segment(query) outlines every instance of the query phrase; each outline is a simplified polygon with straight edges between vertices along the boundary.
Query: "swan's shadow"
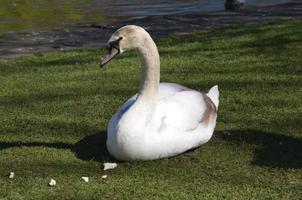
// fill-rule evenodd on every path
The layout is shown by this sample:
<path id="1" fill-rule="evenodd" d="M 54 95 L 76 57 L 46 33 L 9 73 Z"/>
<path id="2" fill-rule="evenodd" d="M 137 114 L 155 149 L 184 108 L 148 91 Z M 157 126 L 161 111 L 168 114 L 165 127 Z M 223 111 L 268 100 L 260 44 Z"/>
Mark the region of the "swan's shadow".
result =
<path id="1" fill-rule="evenodd" d="M 302 168 L 302 139 L 298 137 L 294 137 L 276 133 L 265 132 L 258 130 L 229 130 L 230 134 L 226 139 L 221 131 L 219 131 L 214 134 L 218 136 L 218 139 L 222 139 L 229 143 L 236 143 L 239 147 L 246 144 L 256 145 L 251 165 L 275 167 L 280 168 L 293 168 L 297 169 Z M 78 159 L 85 160 L 94 160 L 98 162 L 111 161 L 116 161 L 109 153 L 106 146 L 106 141 L 107 135 L 105 131 L 99 131 L 91 135 L 86 136 L 75 144 L 71 144 L 62 142 L 51 143 L 43 142 L 8 142 L 0 141 L 0 152 L 6 149 L 20 147 L 46 147 L 60 149 L 68 149 L 72 151 Z"/>
<path id="2" fill-rule="evenodd" d="M 217 132 L 218 137 L 222 138 L 228 142 L 234 143 L 238 145 L 239 147 L 245 145 L 246 143 L 249 144 L 256 145 L 254 152 L 253 159 L 251 165 L 263 166 L 272 167 L 282 168 L 289 169 L 287 168 L 297 169 L 302 168 L 302 139 L 297 137 L 275 133 L 270 132 L 266 132 L 258 130 L 231 130 L 228 131 L 230 135 L 226 137 L 222 132 Z"/>
<path id="3" fill-rule="evenodd" d="M 101 162 L 114 160 L 114 159 L 109 153 L 106 146 L 107 133 L 103 131 L 102 132 L 98 132 L 92 135 L 89 135 L 85 137 L 76 143 L 72 149 L 76 157 L 82 160 L 93 160 Z"/>
<path id="4" fill-rule="evenodd" d="M 76 143 L 75 144 L 71 144 L 62 142 L 54 142 L 56 143 L 46 142 L 10 142 L 0 141 L 0 152 L 6 149 L 20 147 L 44 147 L 60 149 L 67 149 L 74 153 L 74 154 L 78 159 L 85 160 L 89 160 L 87 161 L 94 160 L 99 162 L 110 161 L 115 161 L 115 160 L 109 153 L 106 146 L 107 133 L 104 131 L 99 131 L 91 135 L 86 136 Z"/>
<path id="5" fill-rule="evenodd" d="M 302 139 L 276 133 L 266 132 L 258 130 L 230 130 L 230 135 L 226 139 L 223 133 L 219 131 L 215 133 L 219 138 L 231 143 L 236 143 L 239 147 L 246 143 L 256 145 L 251 165 L 275 167 L 280 168 L 302 168 Z M 99 132 L 85 137 L 75 144 L 72 151 L 75 153 L 76 157 L 82 160 L 94 160 L 102 162 L 107 161 L 116 161 L 109 153 L 106 146 L 106 140 L 107 136 L 106 132 Z M 186 151 L 182 156 L 196 157 L 201 147 Z"/>

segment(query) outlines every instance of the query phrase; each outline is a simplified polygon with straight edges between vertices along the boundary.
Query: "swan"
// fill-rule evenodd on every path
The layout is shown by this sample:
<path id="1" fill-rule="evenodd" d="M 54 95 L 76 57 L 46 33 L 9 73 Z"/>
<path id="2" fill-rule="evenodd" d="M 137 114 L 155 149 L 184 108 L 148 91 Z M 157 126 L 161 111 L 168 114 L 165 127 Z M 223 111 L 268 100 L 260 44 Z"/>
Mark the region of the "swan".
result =
<path id="1" fill-rule="evenodd" d="M 174 83 L 160 83 L 160 61 L 157 47 L 150 35 L 141 27 L 133 25 L 128 25 L 119 29 L 113 33 L 108 42 L 108 53 L 101 58 L 100 67 L 102 67 L 117 55 L 129 50 L 136 50 L 140 59 L 141 67 L 141 79 L 138 93 L 125 102 L 117 112 L 113 115 L 108 124 L 106 145 L 109 152 L 115 159 L 123 161 L 142 160 L 152 160 L 176 156 L 189 150 L 196 148 L 209 141 L 212 136 L 216 124 L 217 112 L 219 101 L 219 91 L 217 85 L 211 88 L 207 94 L 202 93 Z"/>

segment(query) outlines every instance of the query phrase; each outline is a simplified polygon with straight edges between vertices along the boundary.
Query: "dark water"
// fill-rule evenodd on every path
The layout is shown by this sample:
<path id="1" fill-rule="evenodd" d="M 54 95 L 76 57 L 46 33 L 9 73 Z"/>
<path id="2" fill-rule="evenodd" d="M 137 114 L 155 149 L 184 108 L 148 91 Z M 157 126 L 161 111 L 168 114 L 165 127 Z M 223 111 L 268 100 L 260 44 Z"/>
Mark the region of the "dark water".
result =
<path id="1" fill-rule="evenodd" d="M 53 29 L 71 26 L 76 23 L 87 22 L 94 22 L 107 23 L 134 18 L 141 18 L 147 16 L 178 14 L 196 12 L 214 11 L 223 10 L 224 0 L 151 0 L 127 0 L 129 1 L 121 0 L 110 1 L 108 0 L 0 0 L 0 34 L 12 30 L 45 29 Z M 292 0 L 246 0 L 246 5 L 269 5 L 289 2 Z"/>

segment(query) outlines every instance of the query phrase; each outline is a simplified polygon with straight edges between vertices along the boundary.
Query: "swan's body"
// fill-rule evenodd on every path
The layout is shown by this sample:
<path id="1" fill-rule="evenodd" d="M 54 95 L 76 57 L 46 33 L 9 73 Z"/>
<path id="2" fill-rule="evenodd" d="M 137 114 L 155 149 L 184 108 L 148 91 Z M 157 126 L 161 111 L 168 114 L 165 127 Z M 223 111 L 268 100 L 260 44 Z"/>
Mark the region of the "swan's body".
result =
<path id="1" fill-rule="evenodd" d="M 218 87 L 214 86 L 207 95 L 177 84 L 169 83 L 159 83 L 159 73 L 160 69 L 158 52 L 155 44 L 149 34 L 142 28 L 135 26 L 125 26 L 114 33 L 109 41 L 111 48 L 109 54 L 102 61 L 103 64 L 107 63 L 114 55 L 113 48 L 117 49 L 118 53 L 128 49 L 136 49 L 139 55 L 142 66 L 142 77 L 139 92 L 127 101 L 124 104 L 112 117 L 108 126 L 107 147 L 111 155 L 120 160 L 152 160 L 161 158 L 174 156 L 201 145 L 209 141 L 216 125 L 217 109 L 219 102 L 218 98 L 219 96 Z"/>

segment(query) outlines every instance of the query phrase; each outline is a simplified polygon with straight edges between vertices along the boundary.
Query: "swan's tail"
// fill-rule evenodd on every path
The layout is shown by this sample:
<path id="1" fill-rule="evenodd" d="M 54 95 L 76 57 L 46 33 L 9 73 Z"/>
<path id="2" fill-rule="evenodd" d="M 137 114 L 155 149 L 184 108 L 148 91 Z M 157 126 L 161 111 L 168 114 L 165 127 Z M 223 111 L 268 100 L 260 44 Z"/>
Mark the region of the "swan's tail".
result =
<path id="1" fill-rule="evenodd" d="M 216 109 L 218 109 L 219 101 L 219 94 L 218 85 L 216 85 L 212 87 L 207 94 L 208 97 L 209 95 L 209 97 L 215 105 L 216 107 Z"/>

